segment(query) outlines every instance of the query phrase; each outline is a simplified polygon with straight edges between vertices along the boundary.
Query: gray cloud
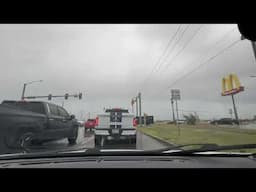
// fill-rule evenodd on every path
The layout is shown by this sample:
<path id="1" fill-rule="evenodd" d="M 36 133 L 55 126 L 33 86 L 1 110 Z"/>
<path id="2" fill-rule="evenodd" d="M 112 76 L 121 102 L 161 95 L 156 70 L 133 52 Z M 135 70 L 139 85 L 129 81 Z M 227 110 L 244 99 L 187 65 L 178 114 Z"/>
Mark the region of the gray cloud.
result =
<path id="1" fill-rule="evenodd" d="M 170 93 L 168 86 L 181 76 L 194 69 L 201 62 L 200 57 L 206 60 L 226 46 L 241 37 L 237 28 L 222 42 L 215 47 L 215 43 L 227 32 L 236 27 L 236 25 L 204 25 L 203 27 L 178 57 L 172 60 L 173 56 L 183 47 L 200 25 L 190 25 L 187 32 L 162 66 L 160 72 L 150 74 L 153 67 L 161 55 L 168 41 L 176 31 L 178 25 L 145 24 L 141 25 L 114 25 L 110 24 L 94 25 L 0 25 L 0 63 L 1 69 L 0 74 L 1 100 L 8 99 L 20 99 L 23 82 L 43 79 L 43 82 L 29 85 L 26 91 L 26 95 L 40 95 L 84 92 L 83 101 L 72 98 L 66 101 L 59 99 L 51 101 L 60 104 L 64 103 L 69 112 L 81 117 L 88 116 L 88 112 L 92 116 L 102 112 L 104 107 L 122 106 L 131 109 L 130 101 L 141 89 L 143 98 L 143 111 L 156 116 L 159 119 L 171 119 L 171 114 L 169 97 Z M 236 73 L 245 87 L 245 91 L 236 96 L 239 112 L 244 117 L 250 117 L 256 113 L 254 103 L 256 96 L 254 84 L 256 80 L 249 77 L 251 75 L 256 75 L 256 67 L 250 43 L 246 40 L 240 42 L 186 78 L 176 84 L 174 88 L 181 88 L 182 98 L 180 102 L 180 109 L 195 110 L 204 118 L 210 118 L 228 115 L 228 109 L 232 107 L 230 98 L 221 96 L 221 78 L 232 72 Z M 142 87 L 142 82 L 149 76 L 148 81 Z M 171 65 L 165 70 L 167 64 Z M 210 53 L 205 52 L 210 48 Z"/>

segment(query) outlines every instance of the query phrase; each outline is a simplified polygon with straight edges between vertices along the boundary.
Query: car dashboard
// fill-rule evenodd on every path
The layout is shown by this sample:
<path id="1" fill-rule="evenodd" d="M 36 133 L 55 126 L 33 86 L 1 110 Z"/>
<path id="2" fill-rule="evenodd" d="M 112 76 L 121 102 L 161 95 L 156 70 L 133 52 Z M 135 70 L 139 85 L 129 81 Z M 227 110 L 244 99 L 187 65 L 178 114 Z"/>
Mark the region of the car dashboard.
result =
<path id="1" fill-rule="evenodd" d="M 211 157 L 193 156 L 189 157 L 185 156 L 145 156 L 99 156 L 95 157 L 82 157 L 48 158 L 30 159 L 8 160 L 0 160 L 0 168 L 97 168 L 136 168 L 142 169 L 153 168 L 256 168 L 256 161 L 255 157 Z"/>

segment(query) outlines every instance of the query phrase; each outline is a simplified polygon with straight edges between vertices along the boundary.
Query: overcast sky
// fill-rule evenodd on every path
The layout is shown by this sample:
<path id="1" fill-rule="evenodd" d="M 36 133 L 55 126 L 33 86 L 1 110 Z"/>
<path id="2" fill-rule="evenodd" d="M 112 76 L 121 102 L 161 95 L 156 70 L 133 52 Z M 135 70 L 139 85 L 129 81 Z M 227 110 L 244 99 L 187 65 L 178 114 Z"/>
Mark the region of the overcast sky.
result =
<path id="1" fill-rule="evenodd" d="M 92 117 L 103 112 L 103 107 L 124 107 L 131 110 L 131 99 L 141 90 L 142 96 L 142 111 L 150 115 L 154 115 L 156 119 L 171 119 L 170 94 L 170 88 L 176 88 L 181 90 L 181 99 L 178 103 L 180 109 L 185 111 L 180 111 L 180 116 L 187 111 L 196 111 L 202 119 L 209 119 L 230 116 L 228 111 L 232 106 L 231 96 L 221 97 L 221 78 L 231 73 L 236 73 L 246 90 L 235 96 L 238 111 L 240 118 L 252 118 L 256 113 L 256 78 L 251 78 L 250 75 L 256 75 L 256 63 L 249 40 L 240 41 L 184 78 L 182 77 L 234 42 L 241 38 L 236 24 L 208 24 L 204 25 L 198 24 L 147 24 L 83 24 L 77 25 L 49 24 L 45 25 L 33 24 L 20 24 L 18 25 L 0 25 L 0 83 L 1 91 L 0 100 L 11 99 L 20 99 L 22 91 L 23 83 L 42 79 L 43 83 L 35 83 L 27 86 L 25 96 L 73 93 L 83 92 L 83 100 L 72 98 L 67 100 L 61 99 L 53 99 L 52 102 L 62 105 L 63 100 L 66 110 L 80 118 L 88 118 L 88 113 Z M 165 55 L 157 67 L 156 64 L 162 55 L 169 41 L 173 37 L 179 27 L 180 29 L 168 48 Z M 177 79 L 182 79 L 174 84 Z"/>

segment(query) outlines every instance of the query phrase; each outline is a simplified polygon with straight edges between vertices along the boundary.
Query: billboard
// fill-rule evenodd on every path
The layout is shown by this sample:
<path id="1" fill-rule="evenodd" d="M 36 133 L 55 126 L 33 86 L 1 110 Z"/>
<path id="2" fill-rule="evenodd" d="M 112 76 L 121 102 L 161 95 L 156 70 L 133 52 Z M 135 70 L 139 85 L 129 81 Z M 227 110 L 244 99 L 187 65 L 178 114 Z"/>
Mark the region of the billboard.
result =
<path id="1" fill-rule="evenodd" d="M 241 85 L 239 80 L 236 74 L 232 74 L 228 75 L 229 76 L 223 78 L 222 81 L 222 91 L 221 95 L 224 96 L 235 94 L 240 93 L 238 92 L 244 91 L 244 87 L 242 86 Z"/>

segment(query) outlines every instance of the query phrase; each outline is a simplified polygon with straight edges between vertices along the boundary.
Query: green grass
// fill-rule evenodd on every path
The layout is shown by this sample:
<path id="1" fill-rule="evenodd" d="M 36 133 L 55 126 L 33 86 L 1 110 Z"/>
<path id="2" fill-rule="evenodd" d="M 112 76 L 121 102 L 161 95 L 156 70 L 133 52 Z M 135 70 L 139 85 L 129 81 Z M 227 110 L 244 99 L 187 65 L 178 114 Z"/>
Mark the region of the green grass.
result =
<path id="1" fill-rule="evenodd" d="M 205 124 L 192 126 L 193 125 L 180 125 L 180 136 L 179 134 L 179 130 L 177 126 L 172 124 L 155 124 L 149 127 L 143 127 L 137 128 L 142 132 L 161 139 L 172 144 L 179 145 L 187 144 L 204 143 L 215 143 L 219 145 L 228 145 L 249 144 L 256 143 L 256 130 L 243 129 L 235 128 L 223 128 L 212 125 Z M 256 152 L 256 150 L 247 149 L 245 150 L 237 150 L 243 152 Z"/>

